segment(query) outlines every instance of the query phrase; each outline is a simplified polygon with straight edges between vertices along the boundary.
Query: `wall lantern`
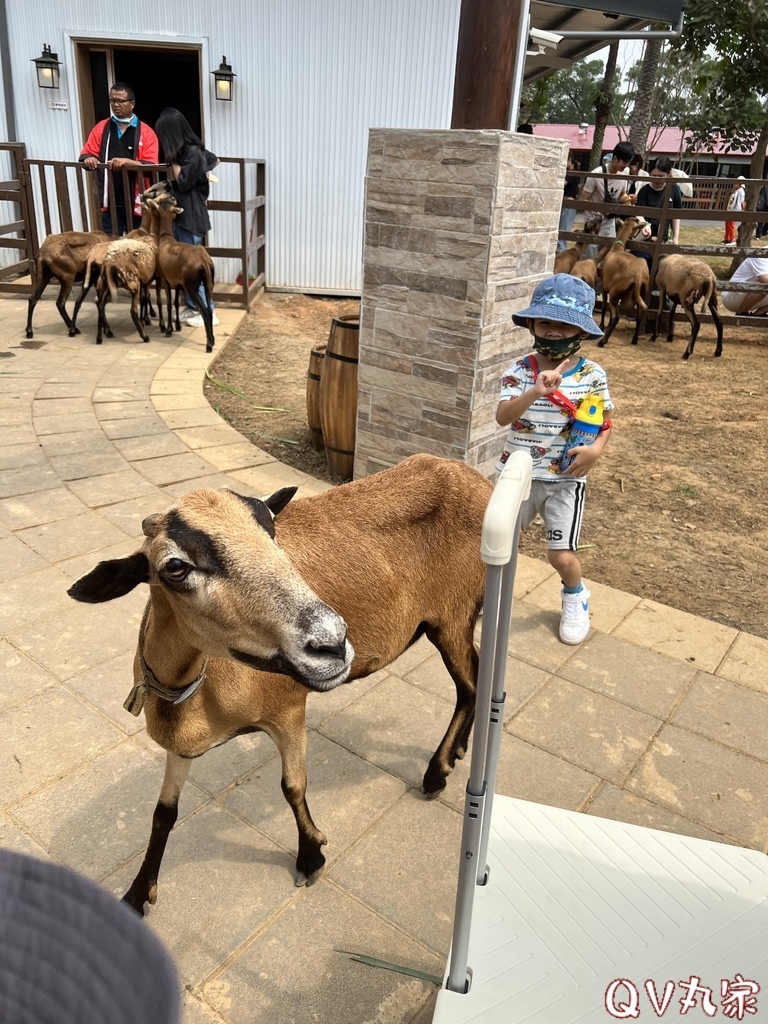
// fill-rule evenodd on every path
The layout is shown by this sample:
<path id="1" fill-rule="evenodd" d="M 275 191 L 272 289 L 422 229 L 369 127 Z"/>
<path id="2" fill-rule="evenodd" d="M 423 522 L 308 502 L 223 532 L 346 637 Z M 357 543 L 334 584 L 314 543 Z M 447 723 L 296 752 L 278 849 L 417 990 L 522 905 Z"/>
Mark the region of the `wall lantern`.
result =
<path id="1" fill-rule="evenodd" d="M 226 57 L 224 56 L 218 69 L 212 72 L 215 80 L 215 96 L 217 100 L 228 101 L 232 101 L 233 79 L 237 76 L 233 73 L 231 65 L 226 63 Z"/>
<path id="2" fill-rule="evenodd" d="M 32 60 L 36 66 L 37 78 L 39 87 L 45 89 L 59 89 L 59 63 L 57 53 L 52 53 L 49 44 L 44 44 L 41 56 Z"/>

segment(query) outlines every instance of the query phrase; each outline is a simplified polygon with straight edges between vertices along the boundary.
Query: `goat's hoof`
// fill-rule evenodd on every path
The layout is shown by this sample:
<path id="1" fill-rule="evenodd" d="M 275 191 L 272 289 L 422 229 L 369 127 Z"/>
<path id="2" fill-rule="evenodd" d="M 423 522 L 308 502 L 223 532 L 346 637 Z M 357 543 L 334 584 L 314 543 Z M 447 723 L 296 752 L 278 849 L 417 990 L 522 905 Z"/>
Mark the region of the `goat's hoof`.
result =
<path id="1" fill-rule="evenodd" d="M 143 897 L 139 897 L 130 890 L 120 901 L 130 907 L 140 918 L 144 918 L 144 903 L 147 902 Z"/>
<path id="2" fill-rule="evenodd" d="M 97 338 L 96 340 L 96 344 L 99 345 L 101 345 L 103 340 L 102 338 Z"/>
<path id="3" fill-rule="evenodd" d="M 81 330 L 75 327 L 69 330 L 69 337 L 73 337 L 81 334 Z"/>
<path id="4" fill-rule="evenodd" d="M 174 333 L 170 330 L 167 330 L 165 333 L 165 337 L 172 337 L 172 333 Z"/>
<path id="5" fill-rule="evenodd" d="M 431 799 L 437 796 L 446 787 L 447 781 L 447 774 L 434 765 L 430 764 L 424 776 L 422 784 L 422 789 L 425 796 Z"/>
<path id="6" fill-rule="evenodd" d="M 150 338 L 148 337 L 144 337 L 143 339 L 144 343 L 148 343 L 150 342 Z"/>
<path id="7" fill-rule="evenodd" d="M 114 334 L 111 329 L 110 329 L 105 332 L 107 338 L 114 338 Z"/>
<path id="8" fill-rule="evenodd" d="M 295 883 L 296 887 L 310 886 L 315 883 L 320 876 L 325 866 L 325 858 L 318 848 L 298 858 L 297 857 Z"/>
<path id="9" fill-rule="evenodd" d="M 33 331 L 31 330 L 26 330 L 25 335 L 27 340 L 28 339 L 32 339 L 33 337 Z"/>
<path id="10" fill-rule="evenodd" d="M 599 345 L 597 346 L 601 348 L 605 347 L 606 342 L 603 340 L 602 340 L 597 343 Z"/>
<path id="11" fill-rule="evenodd" d="M 207 354 L 210 354 L 213 350 L 213 345 L 209 345 L 211 346 L 206 346 L 206 348 L 205 350 Z"/>

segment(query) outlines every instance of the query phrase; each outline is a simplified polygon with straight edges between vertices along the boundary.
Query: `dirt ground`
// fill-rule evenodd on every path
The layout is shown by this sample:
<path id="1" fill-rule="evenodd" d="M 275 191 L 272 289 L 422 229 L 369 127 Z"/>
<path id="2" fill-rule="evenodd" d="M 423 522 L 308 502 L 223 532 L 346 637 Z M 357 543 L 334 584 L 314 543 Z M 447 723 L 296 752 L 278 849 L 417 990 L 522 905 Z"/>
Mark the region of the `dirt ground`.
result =
<path id="1" fill-rule="evenodd" d="M 613 402 L 615 428 L 608 450 L 591 473 L 580 554 L 587 578 L 768 638 L 768 590 L 763 585 L 765 551 L 768 547 L 768 409 L 764 398 L 768 379 L 768 330 L 726 328 L 723 356 L 713 360 L 714 328 L 703 325 L 693 357 L 686 363 L 680 358 L 688 338 L 688 325 L 677 324 L 675 343 L 642 341 L 633 348 L 629 321 L 623 321 L 605 348 L 587 350 L 606 368 Z M 311 347 L 327 342 L 332 316 L 357 312 L 360 304 L 352 300 L 268 293 L 259 300 L 210 372 L 220 384 L 208 382 L 205 389 L 211 405 L 240 432 L 287 464 L 328 480 L 324 457 L 311 449 L 306 421 L 306 375 Z M 541 527 L 530 528 L 520 550 L 533 557 L 546 558 Z M 280 407 L 287 411 L 258 411 L 255 406 Z"/>

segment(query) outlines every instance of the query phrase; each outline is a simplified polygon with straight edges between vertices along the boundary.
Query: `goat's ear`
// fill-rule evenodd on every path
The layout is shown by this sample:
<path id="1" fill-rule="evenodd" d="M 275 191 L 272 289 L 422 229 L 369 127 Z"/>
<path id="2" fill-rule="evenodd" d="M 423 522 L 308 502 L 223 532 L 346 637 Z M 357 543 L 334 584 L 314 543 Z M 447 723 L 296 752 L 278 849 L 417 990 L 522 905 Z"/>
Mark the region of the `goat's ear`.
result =
<path id="1" fill-rule="evenodd" d="M 86 603 L 102 603 L 123 596 L 133 590 L 138 584 L 149 581 L 149 562 L 144 552 L 137 552 L 125 558 L 102 561 L 90 572 L 76 581 L 67 591 L 68 595 L 78 601 Z"/>
<path id="2" fill-rule="evenodd" d="M 268 496 L 262 499 L 269 509 L 275 518 L 287 505 L 297 492 L 298 486 L 289 486 L 280 489 Z"/>

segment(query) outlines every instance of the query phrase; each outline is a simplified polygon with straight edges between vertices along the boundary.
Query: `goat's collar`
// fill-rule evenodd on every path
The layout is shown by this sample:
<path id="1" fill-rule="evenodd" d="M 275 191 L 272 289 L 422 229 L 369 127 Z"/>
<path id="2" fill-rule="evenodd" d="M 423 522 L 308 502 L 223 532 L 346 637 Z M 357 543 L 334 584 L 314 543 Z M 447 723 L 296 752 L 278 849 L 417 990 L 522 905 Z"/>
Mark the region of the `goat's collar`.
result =
<path id="1" fill-rule="evenodd" d="M 134 686 L 124 704 L 124 708 L 137 718 L 143 708 L 145 697 L 149 692 L 164 700 L 177 706 L 194 694 L 204 682 L 206 677 L 207 659 L 204 660 L 201 671 L 195 679 L 181 690 L 168 687 L 158 681 L 156 677 L 145 661 L 142 651 L 138 650 L 139 664 L 142 675 L 141 681 Z"/>

